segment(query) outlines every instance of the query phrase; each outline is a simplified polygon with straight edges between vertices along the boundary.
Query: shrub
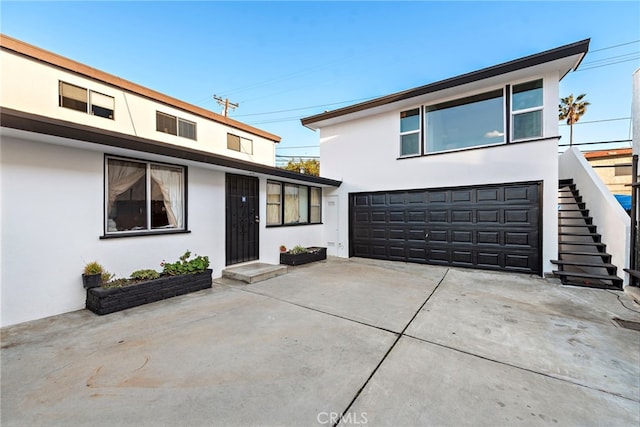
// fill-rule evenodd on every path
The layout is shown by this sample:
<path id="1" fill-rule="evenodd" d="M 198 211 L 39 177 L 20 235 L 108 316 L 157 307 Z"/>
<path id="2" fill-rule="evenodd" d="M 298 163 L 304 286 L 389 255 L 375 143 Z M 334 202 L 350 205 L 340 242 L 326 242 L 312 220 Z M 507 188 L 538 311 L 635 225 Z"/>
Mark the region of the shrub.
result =
<path id="1" fill-rule="evenodd" d="M 85 275 L 101 274 L 104 272 L 104 268 L 98 262 L 94 261 L 86 264 L 83 271 Z"/>
<path id="2" fill-rule="evenodd" d="M 196 256 L 190 260 L 191 255 L 191 251 L 186 251 L 179 259 L 176 263 L 167 263 L 163 261 L 160 266 L 163 266 L 163 274 L 169 275 L 192 274 L 204 272 L 209 267 L 209 260 L 207 256 Z"/>
<path id="3" fill-rule="evenodd" d="M 304 254 L 309 252 L 307 248 L 300 245 L 296 245 L 296 246 L 292 248 L 289 252 L 289 253 L 294 254 Z"/>
<path id="4" fill-rule="evenodd" d="M 160 273 L 152 269 L 140 269 L 142 270 L 138 270 L 131 273 L 130 278 L 134 280 L 149 280 L 156 279 L 160 277 Z"/>

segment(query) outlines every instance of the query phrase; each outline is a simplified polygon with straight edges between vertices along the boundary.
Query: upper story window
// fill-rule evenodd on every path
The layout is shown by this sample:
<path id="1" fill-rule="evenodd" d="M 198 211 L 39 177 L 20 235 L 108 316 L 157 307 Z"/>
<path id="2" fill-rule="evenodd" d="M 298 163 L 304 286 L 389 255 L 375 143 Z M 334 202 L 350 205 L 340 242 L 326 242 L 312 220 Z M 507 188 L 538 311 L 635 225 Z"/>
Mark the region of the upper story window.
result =
<path id="1" fill-rule="evenodd" d="M 114 119 L 114 111 L 115 105 L 113 97 L 81 87 L 60 81 L 59 84 L 59 106 L 105 118 Z"/>
<path id="2" fill-rule="evenodd" d="M 228 133 L 227 134 L 227 148 L 231 150 L 249 154 L 253 154 L 253 140 Z"/>
<path id="3" fill-rule="evenodd" d="M 157 111 L 156 114 L 156 127 L 157 131 L 183 137 L 194 140 L 197 140 L 196 127 L 196 123 L 171 115 Z"/>
<path id="4" fill-rule="evenodd" d="M 514 85 L 512 89 L 512 98 L 511 102 L 512 116 L 512 140 L 516 140 L 534 138 L 542 136 L 542 124 L 543 94 L 542 79 L 521 84 Z"/>
<path id="5" fill-rule="evenodd" d="M 426 152 L 431 153 L 499 143 L 504 142 L 504 104 L 502 88 L 470 97 L 426 107 L 425 112 L 425 128 Z"/>
<path id="6" fill-rule="evenodd" d="M 490 91 L 472 96 L 400 112 L 400 157 L 420 155 L 422 146 L 425 154 L 444 152 L 476 147 L 508 143 L 522 140 L 542 137 L 543 91 L 543 81 L 541 79 Z M 504 99 L 509 94 L 508 104 Z M 505 131 L 509 124 L 511 131 Z"/>
<path id="7" fill-rule="evenodd" d="M 317 224 L 321 223 L 321 208 L 322 192 L 321 188 L 287 183 L 283 183 L 272 181 L 267 181 L 267 225 L 286 225 Z"/>
<path id="8" fill-rule="evenodd" d="M 420 154 L 420 129 L 421 125 L 420 113 L 420 109 L 416 108 L 408 111 L 401 112 L 400 127 L 400 156 L 408 156 Z"/>
<path id="9" fill-rule="evenodd" d="M 146 232 L 164 230 L 186 230 L 186 171 L 184 167 L 143 161 L 108 157 L 106 161 L 106 196 L 105 229 L 107 235 L 116 235 L 123 232 Z"/>

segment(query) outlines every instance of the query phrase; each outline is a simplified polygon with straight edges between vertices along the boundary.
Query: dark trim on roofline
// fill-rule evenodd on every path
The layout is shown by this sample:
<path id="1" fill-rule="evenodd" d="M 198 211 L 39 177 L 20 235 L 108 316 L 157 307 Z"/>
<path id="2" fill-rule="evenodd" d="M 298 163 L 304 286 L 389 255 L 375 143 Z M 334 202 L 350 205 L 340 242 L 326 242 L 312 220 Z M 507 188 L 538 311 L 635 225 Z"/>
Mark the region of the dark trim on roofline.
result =
<path id="1" fill-rule="evenodd" d="M 583 55 L 573 69 L 577 69 L 588 50 L 590 39 L 586 39 L 581 41 L 542 52 L 507 62 L 461 75 L 422 86 L 385 96 L 346 107 L 300 119 L 303 126 L 321 121 L 393 103 L 427 94 L 444 90 L 527 68 L 578 54 Z"/>
<path id="2" fill-rule="evenodd" d="M 298 173 L 274 167 L 250 162 L 190 148 L 165 143 L 139 137 L 106 130 L 7 108 L 1 108 L 0 113 L 0 122 L 3 127 L 76 140 L 84 142 L 166 156 L 179 159 L 192 161 L 277 177 L 316 184 L 337 187 L 341 186 L 341 181 Z"/>

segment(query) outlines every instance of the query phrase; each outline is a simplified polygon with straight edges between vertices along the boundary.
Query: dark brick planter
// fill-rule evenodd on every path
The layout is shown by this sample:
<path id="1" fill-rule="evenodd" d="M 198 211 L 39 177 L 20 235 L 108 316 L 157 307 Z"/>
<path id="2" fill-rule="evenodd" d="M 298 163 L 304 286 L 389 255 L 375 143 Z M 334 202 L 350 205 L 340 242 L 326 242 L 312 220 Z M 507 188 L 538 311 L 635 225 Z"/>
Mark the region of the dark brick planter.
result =
<path id="1" fill-rule="evenodd" d="M 163 277 L 153 280 L 119 288 L 106 288 L 100 287 L 87 289 L 86 308 L 97 314 L 102 315 L 111 313 L 137 306 L 212 287 L 212 270 L 209 269 L 202 273 Z"/>
<path id="2" fill-rule="evenodd" d="M 306 248 L 311 252 L 300 254 L 292 254 L 288 252 L 280 253 L 280 264 L 284 264 L 294 266 L 300 265 L 316 261 L 325 260 L 326 258 L 326 248 L 322 247 L 310 247 Z"/>

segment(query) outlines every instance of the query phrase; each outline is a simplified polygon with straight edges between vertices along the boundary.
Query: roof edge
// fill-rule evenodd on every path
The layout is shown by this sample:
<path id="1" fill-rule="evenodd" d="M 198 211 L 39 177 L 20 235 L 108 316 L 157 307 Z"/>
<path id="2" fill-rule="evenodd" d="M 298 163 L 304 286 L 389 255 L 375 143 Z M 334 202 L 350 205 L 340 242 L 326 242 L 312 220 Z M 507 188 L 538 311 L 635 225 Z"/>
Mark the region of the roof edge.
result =
<path id="1" fill-rule="evenodd" d="M 123 89 L 136 94 L 214 121 L 264 138 L 277 143 L 281 141 L 281 137 L 205 109 L 180 100 L 92 67 L 3 34 L 0 34 L 0 48 L 43 62 L 103 83 Z"/>
<path id="2" fill-rule="evenodd" d="M 301 119 L 302 125 L 308 127 L 313 123 L 385 105 L 423 95 L 482 80 L 559 59 L 574 55 L 581 54 L 580 60 L 571 68 L 576 70 L 588 50 L 590 39 L 585 39 L 580 41 L 503 63 L 467 73 L 418 87 L 395 93 L 331 111 L 318 114 Z"/>
<path id="3" fill-rule="evenodd" d="M 3 107 L 0 111 L 0 122 L 2 127 L 75 140 L 84 142 L 88 144 L 96 144 L 111 147 L 127 149 L 145 153 L 166 156 L 184 160 L 202 163 L 293 180 L 328 186 L 339 187 L 343 182 L 341 181 L 299 173 L 261 164 L 250 162 L 191 148 L 184 147 L 84 125 L 43 116 Z"/>

